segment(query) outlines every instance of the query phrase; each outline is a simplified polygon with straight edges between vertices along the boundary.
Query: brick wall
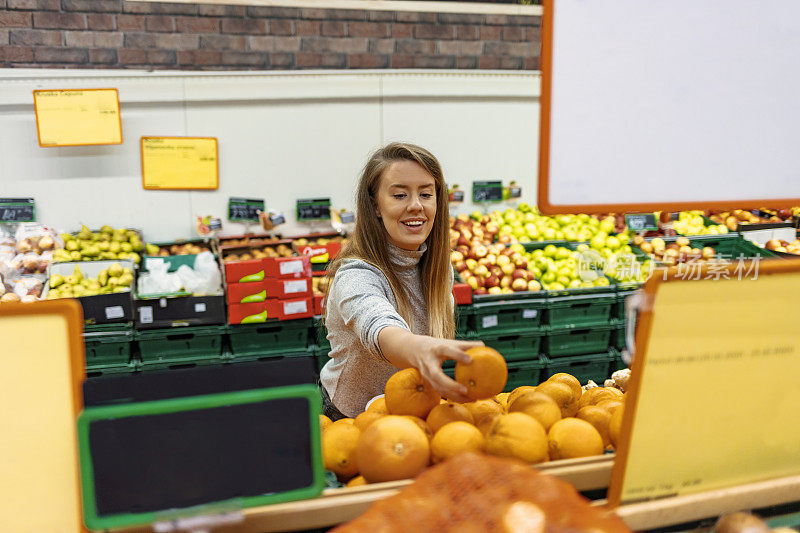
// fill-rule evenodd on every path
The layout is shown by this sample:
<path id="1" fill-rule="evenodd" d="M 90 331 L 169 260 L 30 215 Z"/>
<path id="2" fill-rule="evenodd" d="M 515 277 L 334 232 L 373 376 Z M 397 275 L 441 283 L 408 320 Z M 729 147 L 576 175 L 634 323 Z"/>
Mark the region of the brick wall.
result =
<path id="1" fill-rule="evenodd" d="M 355 68 L 538 69 L 541 37 L 540 16 L 488 15 L 232 6 L 195 4 L 133 2 L 118 0 L 0 0 L 0 67 L 183 69 L 223 70 Z"/>

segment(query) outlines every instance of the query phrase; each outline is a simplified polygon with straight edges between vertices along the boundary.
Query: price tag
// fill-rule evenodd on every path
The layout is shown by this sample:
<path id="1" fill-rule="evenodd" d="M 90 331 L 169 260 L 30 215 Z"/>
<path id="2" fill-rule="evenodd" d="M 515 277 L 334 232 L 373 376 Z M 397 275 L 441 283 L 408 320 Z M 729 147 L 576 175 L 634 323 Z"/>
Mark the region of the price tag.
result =
<path id="1" fill-rule="evenodd" d="M 209 221 L 208 225 L 209 229 L 213 231 L 218 230 L 222 228 L 222 222 L 220 218 L 210 218 Z"/>
<path id="2" fill-rule="evenodd" d="M 216 138 L 194 137 L 141 137 L 142 180 L 144 189 L 217 189 L 219 184 L 218 147 Z"/>
<path id="3" fill-rule="evenodd" d="M 351 212 L 343 211 L 340 215 L 341 222 L 344 224 L 354 223 L 355 221 L 355 214 Z"/>
<path id="4" fill-rule="evenodd" d="M 276 226 L 285 223 L 285 218 L 283 214 L 277 213 L 269 216 L 271 222 L 272 222 L 273 226 Z"/>
<path id="5" fill-rule="evenodd" d="M 292 280 L 284 282 L 284 291 L 286 294 L 302 292 L 306 292 L 308 289 L 308 280 Z"/>
<path id="6" fill-rule="evenodd" d="M 537 317 L 538 315 L 538 310 L 534 309 L 527 309 L 523 310 L 523 319 L 532 319 Z"/>
<path id="7" fill-rule="evenodd" d="M 39 146 L 44 147 L 94 145 L 122 144 L 122 130 L 117 89 L 102 89 L 38 90 L 33 91 L 35 112 Z"/>
<path id="8" fill-rule="evenodd" d="M 496 315 L 489 315 L 482 318 L 482 327 L 485 328 L 489 328 L 494 327 L 498 325 L 498 316 Z"/>
<path id="9" fill-rule="evenodd" d="M 296 216 L 297 220 L 302 222 L 326 220 L 330 220 L 331 216 L 330 210 L 331 204 L 330 198 L 318 198 L 314 199 L 298 199 L 296 203 Z"/>
<path id="10" fill-rule="evenodd" d="M 450 194 L 450 202 L 456 203 L 463 202 L 465 197 L 464 191 L 460 190 L 456 189 L 458 190 L 453 190 Z"/>
<path id="11" fill-rule="evenodd" d="M 631 231 L 648 231 L 652 230 L 654 231 L 660 229 L 654 213 L 645 213 L 643 214 L 625 214 L 626 224 Z"/>
<path id="12" fill-rule="evenodd" d="M 259 219 L 259 212 L 265 211 L 265 201 L 262 199 L 251 199 L 236 197 L 230 197 L 228 205 L 228 219 L 232 221 L 250 221 L 257 222 Z"/>
<path id="13" fill-rule="evenodd" d="M 300 300 L 298 301 L 284 302 L 284 314 L 287 315 L 305 313 L 308 311 L 307 300 Z"/>
<path id="14" fill-rule="evenodd" d="M 35 222 L 35 202 L 33 198 L 0 198 L 0 223 L 31 222 Z"/>
<path id="15" fill-rule="evenodd" d="M 303 272 L 303 262 L 300 260 L 292 260 L 290 261 L 284 261 L 279 263 L 279 271 L 281 275 L 294 274 Z"/>
<path id="16" fill-rule="evenodd" d="M 503 187 L 501 181 L 473 181 L 472 196 L 473 203 L 490 202 L 498 202 L 503 200 Z"/>
<path id="17" fill-rule="evenodd" d="M 115 319 L 124 317 L 124 311 L 122 306 L 111 306 L 105 308 L 105 315 L 107 320 Z"/>
<path id="18" fill-rule="evenodd" d="M 151 306 L 139 307 L 139 316 L 141 324 L 147 324 L 153 322 L 153 310 Z"/>
<path id="19" fill-rule="evenodd" d="M 517 186 L 510 186 L 509 189 L 509 194 L 510 198 L 520 198 L 522 194 L 521 191 L 521 187 Z"/>
<path id="20" fill-rule="evenodd" d="M 200 303 L 196 303 L 194 307 L 195 312 L 198 313 L 202 313 L 206 312 L 207 306 L 206 308 L 206 303 L 202 302 Z"/>

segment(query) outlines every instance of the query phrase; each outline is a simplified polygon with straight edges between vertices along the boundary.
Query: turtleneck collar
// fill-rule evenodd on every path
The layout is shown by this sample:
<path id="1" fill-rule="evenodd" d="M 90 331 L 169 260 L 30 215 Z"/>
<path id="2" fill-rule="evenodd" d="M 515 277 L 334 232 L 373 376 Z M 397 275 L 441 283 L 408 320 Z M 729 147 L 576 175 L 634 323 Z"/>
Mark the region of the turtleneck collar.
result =
<path id="1" fill-rule="evenodd" d="M 390 242 L 387 242 L 387 246 L 391 262 L 395 267 L 402 270 L 411 269 L 417 266 L 420 259 L 427 249 L 426 243 L 422 243 L 419 249 L 415 251 L 406 250 L 399 247 Z"/>

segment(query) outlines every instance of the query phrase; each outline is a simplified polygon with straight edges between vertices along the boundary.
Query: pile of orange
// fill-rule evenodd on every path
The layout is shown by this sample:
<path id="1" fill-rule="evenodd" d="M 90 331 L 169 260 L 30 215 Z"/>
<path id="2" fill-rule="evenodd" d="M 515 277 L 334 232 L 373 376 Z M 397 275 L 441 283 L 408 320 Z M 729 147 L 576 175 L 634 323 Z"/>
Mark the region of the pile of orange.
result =
<path id="1" fill-rule="evenodd" d="M 613 448 L 618 437 L 625 396 L 623 392 L 613 386 L 584 389 L 575 377 L 564 373 L 556 374 L 537 386 L 521 386 L 508 393 L 503 393 L 507 378 L 507 366 L 501 355 L 489 347 L 469 349 L 472 361 L 469 365 L 456 364 L 455 380 L 467 386 L 472 402 L 462 404 L 443 399 L 415 368 L 399 370 L 387 381 L 384 397 L 372 402 L 367 410 L 354 417 L 333 422 L 321 415 L 323 461 L 325 468 L 332 471 L 349 486 L 413 478 L 428 467 L 461 453 L 475 451 L 503 457 L 513 457 L 532 464 L 548 461 L 599 455 Z"/>

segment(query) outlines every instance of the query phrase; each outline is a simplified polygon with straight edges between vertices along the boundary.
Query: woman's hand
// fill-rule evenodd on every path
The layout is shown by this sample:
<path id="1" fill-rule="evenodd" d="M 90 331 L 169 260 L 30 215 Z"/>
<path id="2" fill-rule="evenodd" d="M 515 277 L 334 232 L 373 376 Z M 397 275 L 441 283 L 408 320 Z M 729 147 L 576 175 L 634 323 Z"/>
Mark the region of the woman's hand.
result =
<path id="1" fill-rule="evenodd" d="M 485 345 L 482 341 L 468 341 L 444 339 L 421 335 L 416 335 L 402 328 L 388 327 L 380 331 L 379 340 L 383 354 L 393 364 L 401 368 L 406 368 L 412 366 L 418 369 L 423 377 L 446 399 L 461 403 L 473 401 L 466 396 L 467 387 L 456 382 L 442 371 L 442 361 L 449 359 L 468 364 L 471 360 L 466 351 L 471 348 Z"/>

